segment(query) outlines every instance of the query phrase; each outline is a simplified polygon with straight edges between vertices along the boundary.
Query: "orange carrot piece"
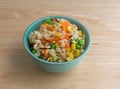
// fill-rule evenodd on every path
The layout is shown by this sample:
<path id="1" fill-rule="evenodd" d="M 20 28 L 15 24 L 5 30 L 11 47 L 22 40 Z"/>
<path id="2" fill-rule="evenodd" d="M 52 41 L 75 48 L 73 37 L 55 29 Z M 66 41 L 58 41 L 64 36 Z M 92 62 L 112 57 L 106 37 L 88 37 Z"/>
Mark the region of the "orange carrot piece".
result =
<path id="1" fill-rule="evenodd" d="M 66 48 L 69 48 L 71 46 L 67 43 L 66 42 L 64 47 Z"/>
<path id="2" fill-rule="evenodd" d="M 46 25 L 47 30 L 54 31 L 56 29 L 52 27 L 51 27 L 48 25 Z"/>
<path id="3" fill-rule="evenodd" d="M 48 55 L 46 49 L 43 49 L 42 52 L 44 56 L 47 56 Z"/>
<path id="4" fill-rule="evenodd" d="M 66 30 L 67 30 L 65 25 L 62 25 L 62 30 L 66 32 Z"/>
<path id="5" fill-rule="evenodd" d="M 63 21 L 65 22 L 60 22 L 62 25 L 62 30 L 66 32 L 67 28 L 68 25 L 69 27 L 69 22 L 67 21 Z"/>
<path id="6" fill-rule="evenodd" d="M 69 34 L 66 33 L 64 37 L 65 39 L 69 39 Z"/>
<path id="7" fill-rule="evenodd" d="M 62 25 L 68 26 L 69 24 L 69 22 L 68 21 L 64 21 L 63 23 L 62 21 Z"/>
<path id="8" fill-rule="evenodd" d="M 58 38 L 54 38 L 48 39 L 49 42 L 58 41 L 60 40 L 60 37 L 56 37 Z"/>
<path id="9" fill-rule="evenodd" d="M 48 43 L 47 42 L 47 40 L 43 39 L 40 41 L 44 44 Z"/>

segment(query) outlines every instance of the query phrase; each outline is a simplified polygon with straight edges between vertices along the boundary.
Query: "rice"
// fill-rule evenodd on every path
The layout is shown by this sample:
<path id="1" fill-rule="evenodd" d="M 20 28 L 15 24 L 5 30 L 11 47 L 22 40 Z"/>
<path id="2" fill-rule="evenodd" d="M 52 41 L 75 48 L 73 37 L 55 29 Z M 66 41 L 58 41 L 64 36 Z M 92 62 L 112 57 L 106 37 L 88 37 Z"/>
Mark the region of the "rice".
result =
<path id="1" fill-rule="evenodd" d="M 29 42 L 31 52 L 36 56 L 43 59 L 44 60 L 51 62 L 64 62 L 74 60 L 74 58 L 78 57 L 83 51 L 84 53 L 85 39 L 85 35 L 82 31 L 82 30 L 77 27 L 77 25 L 70 23 L 68 20 L 64 19 L 57 18 L 53 18 L 51 19 L 47 19 L 42 23 L 41 23 L 39 28 L 32 32 L 31 33 L 29 36 L 28 40 Z"/>

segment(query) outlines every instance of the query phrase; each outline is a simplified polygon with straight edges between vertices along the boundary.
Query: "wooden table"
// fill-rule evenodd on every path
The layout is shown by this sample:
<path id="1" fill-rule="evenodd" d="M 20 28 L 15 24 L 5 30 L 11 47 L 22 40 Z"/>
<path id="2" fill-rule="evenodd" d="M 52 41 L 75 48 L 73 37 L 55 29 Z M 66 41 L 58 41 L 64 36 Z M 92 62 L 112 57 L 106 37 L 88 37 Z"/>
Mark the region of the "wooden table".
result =
<path id="1" fill-rule="evenodd" d="M 120 0 L 57 0 L 59 1 L 53 0 L 0 0 L 0 89 L 120 89 Z M 37 19 L 41 17 L 47 16 L 50 15 L 62 15 L 71 17 L 80 21 L 88 28 L 91 34 L 92 41 L 90 49 L 86 56 L 82 59 L 80 64 L 72 70 L 68 72 L 60 74 L 54 74 L 46 72 L 42 70 L 34 64 L 31 58 L 26 52 L 23 46 L 22 39 L 25 28 L 32 22 Z"/>

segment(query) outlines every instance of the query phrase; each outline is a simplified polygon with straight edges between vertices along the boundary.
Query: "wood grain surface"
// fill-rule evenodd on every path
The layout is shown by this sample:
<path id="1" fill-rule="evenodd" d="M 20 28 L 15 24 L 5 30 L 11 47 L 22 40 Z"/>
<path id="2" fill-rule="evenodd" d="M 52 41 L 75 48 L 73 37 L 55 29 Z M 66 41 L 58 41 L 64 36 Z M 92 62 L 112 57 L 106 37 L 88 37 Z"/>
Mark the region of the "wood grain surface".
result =
<path id="1" fill-rule="evenodd" d="M 0 0 L 0 89 L 120 89 L 120 0 Z M 80 64 L 70 71 L 65 73 L 58 74 L 54 74 L 46 72 L 37 67 L 34 63 L 31 58 L 26 52 L 23 46 L 22 39 L 25 28 L 32 22 L 37 19 L 46 16 L 50 15 L 62 15 L 70 17 L 82 22 L 89 30 L 91 34 L 92 41 L 90 50 L 85 57 L 81 60 Z"/>

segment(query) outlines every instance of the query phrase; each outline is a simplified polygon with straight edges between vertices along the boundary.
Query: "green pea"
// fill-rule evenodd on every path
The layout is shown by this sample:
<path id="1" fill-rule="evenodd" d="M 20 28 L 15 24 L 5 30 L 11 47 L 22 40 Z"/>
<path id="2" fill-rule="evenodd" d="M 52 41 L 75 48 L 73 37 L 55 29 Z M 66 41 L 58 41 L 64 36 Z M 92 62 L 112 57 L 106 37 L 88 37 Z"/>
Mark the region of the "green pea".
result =
<path id="1" fill-rule="evenodd" d="M 46 19 L 45 22 L 46 23 L 50 25 L 52 24 L 52 21 L 50 19 Z"/>
<path id="2" fill-rule="evenodd" d="M 35 49 L 34 50 L 33 48 L 32 53 L 35 54 Z"/>
<path id="3" fill-rule="evenodd" d="M 78 44 L 81 45 L 85 44 L 84 43 L 84 40 L 78 40 Z"/>
<path id="4" fill-rule="evenodd" d="M 76 49 L 81 50 L 81 46 L 77 44 L 76 45 Z"/>
<path id="5" fill-rule="evenodd" d="M 51 49 L 55 49 L 56 47 L 55 43 L 52 43 L 50 46 Z"/>
<path id="6" fill-rule="evenodd" d="M 60 59 L 56 56 L 55 58 L 54 56 L 54 61 L 57 62 L 59 62 Z"/>

